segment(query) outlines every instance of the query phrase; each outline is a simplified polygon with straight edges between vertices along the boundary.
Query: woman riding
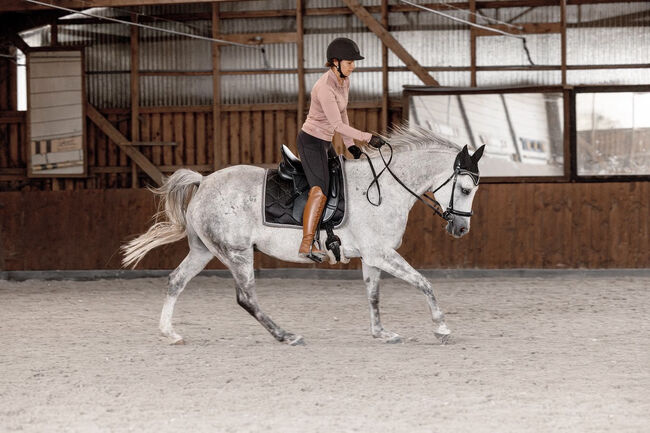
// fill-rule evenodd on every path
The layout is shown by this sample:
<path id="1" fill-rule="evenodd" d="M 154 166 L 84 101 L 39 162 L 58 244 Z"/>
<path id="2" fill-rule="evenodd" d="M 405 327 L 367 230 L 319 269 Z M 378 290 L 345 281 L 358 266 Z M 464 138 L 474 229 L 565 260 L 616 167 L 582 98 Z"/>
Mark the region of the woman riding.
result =
<path id="1" fill-rule="evenodd" d="M 329 183 L 328 158 L 335 158 L 337 154 L 332 145 L 332 137 L 336 131 L 340 134 L 347 149 L 356 159 L 360 157 L 362 151 L 354 144 L 353 139 L 369 143 L 373 148 L 379 148 L 385 143 L 382 137 L 358 130 L 350 126 L 347 111 L 348 96 L 350 84 L 349 76 L 355 69 L 355 61 L 364 59 L 356 43 L 348 38 L 337 38 L 328 45 L 326 66 L 330 69 L 318 79 L 311 92 L 311 103 L 308 115 L 297 137 L 297 147 L 306 175 L 310 187 L 308 199 L 303 214 L 303 237 L 298 254 L 320 263 L 327 253 L 314 246 L 314 238 L 327 198 Z"/>

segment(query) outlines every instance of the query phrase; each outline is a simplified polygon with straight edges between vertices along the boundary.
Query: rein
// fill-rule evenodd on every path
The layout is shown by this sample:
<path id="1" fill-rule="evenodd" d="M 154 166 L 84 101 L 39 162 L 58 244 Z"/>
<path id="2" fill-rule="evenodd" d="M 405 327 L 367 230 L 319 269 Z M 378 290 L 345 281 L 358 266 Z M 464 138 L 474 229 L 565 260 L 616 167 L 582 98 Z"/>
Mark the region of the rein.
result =
<path id="1" fill-rule="evenodd" d="M 397 182 L 406 190 L 418 200 L 434 211 L 435 214 L 447 221 L 451 221 L 453 215 L 469 217 L 473 216 L 473 211 L 466 212 L 455 210 L 453 206 L 455 188 L 458 175 L 469 175 L 477 186 L 479 182 L 479 174 L 467 170 L 461 169 L 459 165 L 454 167 L 454 171 L 450 177 L 433 191 L 430 194 L 434 194 L 448 183 L 453 180 L 452 192 L 449 205 L 445 211 L 442 211 L 442 206 L 434 197 L 427 195 L 428 191 L 421 195 L 414 192 L 397 177 L 390 168 L 389 165 L 393 157 L 393 149 L 390 143 L 386 143 L 390 150 L 390 157 L 386 162 L 380 148 L 378 150 L 385 167 L 377 175 L 372 162 L 367 153 L 363 151 L 362 152 L 366 157 L 373 175 L 373 179 L 366 191 L 366 197 L 369 203 L 375 206 L 379 206 L 382 200 L 379 182 L 379 177 L 387 170 Z M 370 199 L 368 193 L 373 184 L 375 184 L 378 192 L 378 203 L 373 203 Z"/>

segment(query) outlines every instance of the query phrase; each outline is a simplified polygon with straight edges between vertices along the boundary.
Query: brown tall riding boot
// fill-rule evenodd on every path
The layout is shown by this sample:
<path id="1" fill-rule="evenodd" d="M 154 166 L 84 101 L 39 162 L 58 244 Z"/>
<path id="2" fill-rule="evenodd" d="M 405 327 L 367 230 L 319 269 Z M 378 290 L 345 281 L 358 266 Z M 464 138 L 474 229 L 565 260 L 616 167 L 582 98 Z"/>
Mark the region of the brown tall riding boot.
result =
<path id="1" fill-rule="evenodd" d="M 300 257 L 307 257 L 317 262 L 321 262 L 327 254 L 325 251 L 320 250 L 317 246 L 313 246 L 315 233 L 322 213 L 327 200 L 327 198 L 323 193 L 319 186 L 315 186 L 310 189 L 308 199 L 303 212 L 303 238 L 299 250 Z"/>

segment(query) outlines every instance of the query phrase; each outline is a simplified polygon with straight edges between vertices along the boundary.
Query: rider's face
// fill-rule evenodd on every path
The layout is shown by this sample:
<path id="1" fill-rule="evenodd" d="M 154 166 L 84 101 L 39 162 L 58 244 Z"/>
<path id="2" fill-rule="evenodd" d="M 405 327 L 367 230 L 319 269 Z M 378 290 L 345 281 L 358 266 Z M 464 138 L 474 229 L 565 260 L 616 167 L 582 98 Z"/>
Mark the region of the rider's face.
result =
<path id="1" fill-rule="evenodd" d="M 347 77 L 348 76 L 353 72 L 355 68 L 355 64 L 353 60 L 342 60 L 340 63 L 341 68 L 341 72 Z"/>

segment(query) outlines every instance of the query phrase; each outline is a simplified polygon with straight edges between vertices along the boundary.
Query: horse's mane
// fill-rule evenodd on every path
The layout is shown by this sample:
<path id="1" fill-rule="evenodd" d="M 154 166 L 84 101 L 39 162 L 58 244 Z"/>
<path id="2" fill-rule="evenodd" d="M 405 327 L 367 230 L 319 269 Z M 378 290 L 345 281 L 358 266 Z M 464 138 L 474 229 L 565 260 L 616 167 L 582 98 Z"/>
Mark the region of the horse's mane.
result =
<path id="1" fill-rule="evenodd" d="M 446 152 L 458 152 L 462 149 L 459 145 L 426 128 L 416 125 L 403 124 L 393 127 L 385 138 L 391 145 L 396 153 L 401 151 L 421 149 Z"/>

